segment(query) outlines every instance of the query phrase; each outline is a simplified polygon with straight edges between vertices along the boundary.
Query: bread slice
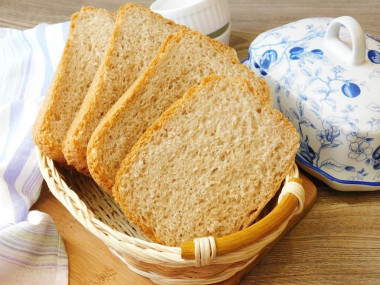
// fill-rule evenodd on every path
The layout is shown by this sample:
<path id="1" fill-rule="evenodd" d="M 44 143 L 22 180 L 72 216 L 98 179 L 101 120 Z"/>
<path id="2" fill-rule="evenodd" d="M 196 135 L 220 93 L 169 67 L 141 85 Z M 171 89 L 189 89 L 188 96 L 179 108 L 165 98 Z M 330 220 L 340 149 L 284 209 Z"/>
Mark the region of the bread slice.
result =
<path id="1" fill-rule="evenodd" d="M 86 155 L 87 147 L 88 142 L 92 133 L 102 117 L 133 83 L 146 68 L 158 51 L 168 35 L 175 32 L 184 27 L 177 24 L 147 9 L 135 4 L 126 4 L 118 10 L 117 17 L 107 53 L 101 65 L 100 70 L 96 75 L 79 111 L 76 116 L 67 133 L 66 138 L 63 143 L 63 152 L 68 164 L 72 165 L 79 171 L 88 174 Z"/>
<path id="2" fill-rule="evenodd" d="M 83 7 L 80 12 L 73 14 L 70 27 L 69 34 L 61 59 L 49 88 L 48 92 L 35 122 L 33 131 L 33 135 L 35 143 L 42 152 L 46 155 L 59 163 L 66 164 L 62 151 L 62 142 L 71 123 L 75 115 L 79 108 L 106 51 L 108 42 L 114 25 L 115 15 L 103 9 L 97 9 L 90 7 Z"/>
<path id="3" fill-rule="evenodd" d="M 268 87 L 262 80 L 258 79 L 250 69 L 240 63 L 232 49 L 223 44 L 197 32 L 188 30 L 183 30 L 169 36 L 156 56 L 146 70 L 136 81 L 130 89 L 116 102 L 97 127 L 92 135 L 88 145 L 87 154 L 87 162 L 92 177 L 104 190 L 111 192 L 115 176 L 121 162 L 126 156 L 132 147 L 149 126 L 173 103 L 182 97 L 189 88 L 199 83 L 204 76 L 215 74 L 242 76 L 253 82 L 254 86 L 262 90 L 261 95 L 267 102 L 271 102 Z"/>
<path id="4" fill-rule="evenodd" d="M 220 237 L 240 230 L 250 225 L 279 188 L 281 183 L 291 168 L 298 148 L 298 133 L 279 111 L 273 109 L 267 104 L 248 80 L 238 77 L 211 76 L 205 78 L 200 85 L 189 90 L 184 97 L 175 103 L 144 133 L 123 162 L 117 174 L 113 194 L 128 219 L 138 226 L 152 241 L 171 246 L 179 246 L 181 241 L 206 236 Z"/>

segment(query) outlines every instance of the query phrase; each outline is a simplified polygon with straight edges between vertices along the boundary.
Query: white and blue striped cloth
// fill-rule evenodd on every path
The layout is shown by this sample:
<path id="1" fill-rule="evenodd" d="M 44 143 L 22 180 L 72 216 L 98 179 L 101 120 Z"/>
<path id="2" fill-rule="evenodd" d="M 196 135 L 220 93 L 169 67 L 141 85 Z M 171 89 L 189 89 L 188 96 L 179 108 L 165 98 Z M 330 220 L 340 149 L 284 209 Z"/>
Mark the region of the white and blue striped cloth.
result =
<path id="1" fill-rule="evenodd" d="M 46 214 L 36 211 L 29 211 L 34 202 L 38 199 L 42 182 L 42 178 L 38 168 L 34 144 L 32 138 L 32 129 L 34 121 L 60 58 L 68 34 L 69 22 L 51 25 L 42 24 L 30 30 L 22 31 L 4 28 L 0 29 L 0 188 L 0 284 L 68 284 L 68 263 L 67 256 L 63 242 L 51 218 Z"/>

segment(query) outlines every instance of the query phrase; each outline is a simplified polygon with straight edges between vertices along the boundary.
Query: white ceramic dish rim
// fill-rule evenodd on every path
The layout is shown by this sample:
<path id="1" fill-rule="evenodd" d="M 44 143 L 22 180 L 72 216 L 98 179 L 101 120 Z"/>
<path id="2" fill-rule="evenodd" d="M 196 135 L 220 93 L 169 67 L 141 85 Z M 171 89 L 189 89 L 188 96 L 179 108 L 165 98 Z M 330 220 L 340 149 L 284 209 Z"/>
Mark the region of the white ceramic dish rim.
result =
<path id="1" fill-rule="evenodd" d="M 300 167 L 309 173 L 315 176 L 319 179 L 335 189 L 341 191 L 371 191 L 380 190 L 380 182 L 374 182 L 354 180 L 343 180 L 336 178 L 329 174 L 319 168 L 312 165 L 303 159 L 300 155 L 296 154 L 296 158 Z"/>

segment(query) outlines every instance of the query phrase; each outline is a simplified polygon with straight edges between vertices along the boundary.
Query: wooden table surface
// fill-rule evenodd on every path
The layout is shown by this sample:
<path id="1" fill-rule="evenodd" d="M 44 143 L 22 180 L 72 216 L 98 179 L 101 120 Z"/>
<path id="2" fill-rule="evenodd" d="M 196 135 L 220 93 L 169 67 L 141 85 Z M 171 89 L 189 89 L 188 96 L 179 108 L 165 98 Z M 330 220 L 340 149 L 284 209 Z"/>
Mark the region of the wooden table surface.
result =
<path id="1" fill-rule="evenodd" d="M 240 284 L 380 284 L 380 192 L 348 193 L 334 191 L 319 181 L 312 179 L 318 190 L 317 202 L 307 216 L 275 246 L 272 250 L 251 272 Z M 291 0 L 283 1 L 279 0 L 257 1 L 230 1 L 232 20 L 232 32 L 230 45 L 236 49 L 241 60 L 247 56 L 247 47 L 258 34 L 267 30 L 302 18 L 318 16 L 334 17 L 348 15 L 355 17 L 361 24 L 363 29 L 380 39 L 380 0 L 365 1 L 343 0 L 336 1 L 314 0 L 303 1 Z M 83 229 L 52 196 L 44 185 L 41 198 L 33 208 L 49 213 L 56 222 L 65 242 L 69 255 L 71 284 L 150 284 L 148 281 L 131 272 L 94 237 Z M 53 23 L 69 20 L 72 13 L 80 9 L 81 5 L 88 5 L 105 8 L 114 11 L 125 2 L 114 0 L 82 0 L 0 0 L 0 27 L 9 27 L 23 29 L 30 28 L 42 22 Z M 95 257 L 90 257 L 85 254 L 72 256 L 71 252 L 85 252 L 86 247 L 94 251 Z M 152 1 L 135 1 L 148 8 Z"/>

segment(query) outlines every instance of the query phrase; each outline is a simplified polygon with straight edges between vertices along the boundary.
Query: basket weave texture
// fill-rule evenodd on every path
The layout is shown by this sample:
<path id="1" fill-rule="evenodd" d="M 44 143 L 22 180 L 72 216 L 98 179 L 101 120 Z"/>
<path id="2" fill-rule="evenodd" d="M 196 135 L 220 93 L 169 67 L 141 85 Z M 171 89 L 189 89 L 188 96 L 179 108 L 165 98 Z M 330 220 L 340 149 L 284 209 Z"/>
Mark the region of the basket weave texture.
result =
<path id="1" fill-rule="evenodd" d="M 181 258 L 181 247 L 170 247 L 151 242 L 132 224 L 126 218 L 112 197 L 99 188 L 93 180 L 78 173 L 56 167 L 53 161 L 42 154 L 37 149 L 40 170 L 51 192 L 84 227 L 106 244 L 109 249 L 117 256 L 133 271 L 150 279 L 156 284 L 211 284 L 226 280 L 245 268 L 258 256 L 259 252 L 278 237 L 285 229 L 289 221 L 300 209 L 296 210 L 273 230 L 258 241 L 232 252 L 220 255 L 214 252 L 215 257 L 211 260 L 211 264 L 200 266 L 199 260 Z M 301 206 L 303 200 L 297 195 Z M 208 248 L 206 254 L 210 254 Z M 295 175 L 298 177 L 298 170 Z"/>

